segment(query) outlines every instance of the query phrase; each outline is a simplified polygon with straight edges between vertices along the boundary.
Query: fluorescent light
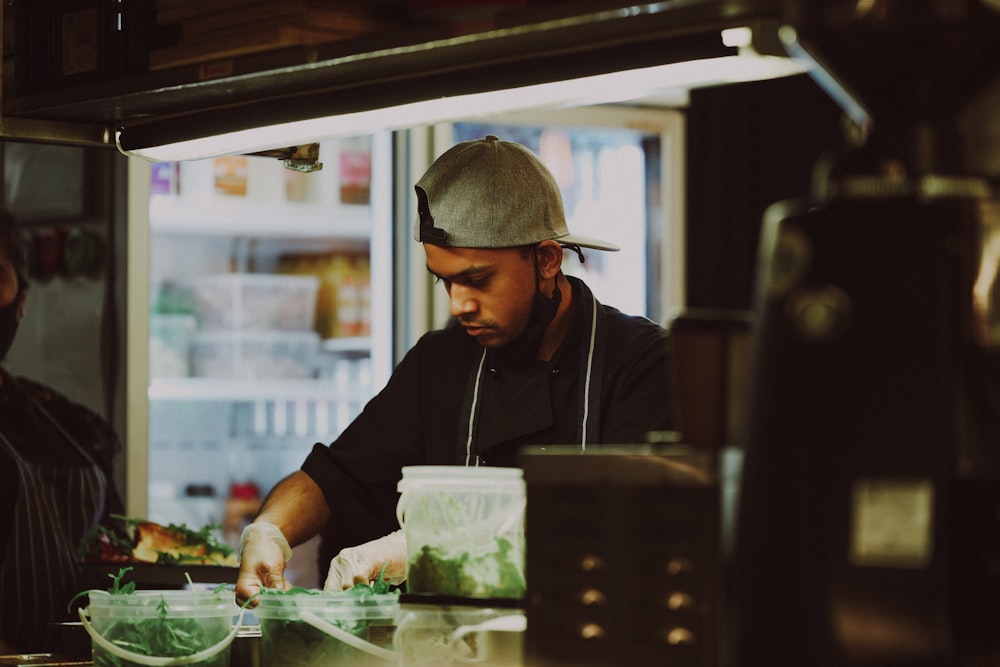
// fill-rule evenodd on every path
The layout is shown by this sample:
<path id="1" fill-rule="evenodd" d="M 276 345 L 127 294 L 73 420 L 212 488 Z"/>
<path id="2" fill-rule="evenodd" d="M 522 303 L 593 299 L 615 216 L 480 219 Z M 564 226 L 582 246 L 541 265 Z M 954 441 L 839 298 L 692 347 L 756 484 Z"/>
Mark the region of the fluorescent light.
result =
<path id="1" fill-rule="evenodd" d="M 438 98 L 376 109 L 270 125 L 145 148 L 123 150 L 117 134 L 116 143 L 123 154 L 155 161 L 175 161 L 201 159 L 223 155 L 250 153 L 317 142 L 325 139 L 419 126 L 465 118 L 536 109 L 591 105 L 636 100 L 661 94 L 665 91 L 686 91 L 692 88 L 775 78 L 806 72 L 806 65 L 788 58 L 760 55 L 742 43 L 739 55 L 688 61 L 508 89 Z M 741 32 L 731 33 L 730 38 L 745 39 Z"/>

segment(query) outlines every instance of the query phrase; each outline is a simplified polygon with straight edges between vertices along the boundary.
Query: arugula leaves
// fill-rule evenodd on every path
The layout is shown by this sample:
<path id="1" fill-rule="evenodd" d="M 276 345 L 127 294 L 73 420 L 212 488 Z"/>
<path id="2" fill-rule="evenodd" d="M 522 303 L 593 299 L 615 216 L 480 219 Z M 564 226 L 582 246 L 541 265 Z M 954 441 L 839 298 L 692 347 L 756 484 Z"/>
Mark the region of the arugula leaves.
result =
<path id="1" fill-rule="evenodd" d="M 468 597 L 505 598 L 521 598 L 525 594 L 526 582 L 512 543 L 507 538 L 495 537 L 497 549 L 484 554 L 475 555 L 463 550 L 447 553 L 438 547 L 424 545 L 407 567 L 408 580 L 408 591 L 419 593 L 430 593 Z"/>
<path id="2" fill-rule="evenodd" d="M 134 569 L 133 567 L 125 567 L 119 569 L 117 575 L 107 574 L 113 580 L 112 587 L 107 591 L 113 595 L 128 595 L 134 593 L 137 584 L 133 581 L 122 585 L 121 583 L 126 573 Z"/>
<path id="3" fill-rule="evenodd" d="M 327 667 L 331 665 L 380 665 L 388 667 L 397 663 L 380 660 L 296 618 L 271 618 L 261 613 L 261 655 L 269 667 Z M 358 584 L 346 590 L 337 592 L 293 587 L 288 590 L 264 589 L 257 595 L 262 597 L 307 596 L 312 598 L 353 599 L 358 603 L 357 618 L 347 614 L 342 618 L 324 616 L 324 620 L 341 629 L 383 647 L 391 646 L 391 630 L 394 626 L 394 614 L 387 611 L 382 602 L 372 599 L 375 607 L 366 607 L 366 602 L 373 596 L 391 593 L 391 585 L 384 575 L 387 566 L 383 565 L 375 582 Z M 290 611 L 296 609 L 293 601 Z"/>
<path id="4" fill-rule="evenodd" d="M 161 594 L 156 606 L 156 616 L 92 619 L 96 629 L 106 639 L 122 649 L 141 655 L 172 658 L 192 655 L 212 647 L 224 638 L 230 629 L 231 619 L 228 614 L 195 618 L 172 615 L 166 598 Z M 125 577 L 132 567 L 121 567 L 116 574 L 108 574 L 112 582 L 106 593 L 117 598 L 137 594 L 135 581 L 124 582 Z M 94 667 L 144 667 L 139 664 L 122 658 L 96 645 L 93 651 Z M 190 667 L 228 667 L 228 651 L 223 650 L 211 658 L 195 663 Z M 213 593 L 218 600 L 227 587 L 223 584 L 214 589 Z M 80 597 L 97 591 L 87 590 L 79 593 L 70 601 L 68 608 Z M 105 621 L 111 621 L 106 627 L 96 627 Z"/>

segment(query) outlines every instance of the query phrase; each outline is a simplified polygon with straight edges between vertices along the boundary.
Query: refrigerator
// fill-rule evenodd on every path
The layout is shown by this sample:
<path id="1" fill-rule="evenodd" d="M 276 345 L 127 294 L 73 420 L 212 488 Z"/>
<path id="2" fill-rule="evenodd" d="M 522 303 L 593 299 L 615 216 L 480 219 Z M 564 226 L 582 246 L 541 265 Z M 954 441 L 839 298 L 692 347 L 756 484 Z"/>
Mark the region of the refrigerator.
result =
<path id="1" fill-rule="evenodd" d="M 388 378 L 391 364 L 391 143 L 388 133 L 321 141 L 321 169 L 309 172 L 286 168 L 281 159 L 258 156 L 229 156 L 177 163 L 131 163 L 129 185 L 129 372 L 130 422 L 128 486 L 129 513 L 161 524 L 218 525 L 224 540 L 234 546 L 270 489 L 286 475 L 298 469 L 315 443 L 331 443 Z M 288 573 L 291 582 L 313 588 L 320 583 L 311 542 L 298 547 Z"/>
<path id="2" fill-rule="evenodd" d="M 448 299 L 426 270 L 422 247 L 412 239 L 413 186 L 432 161 L 456 142 L 493 133 L 535 149 L 560 180 L 571 230 L 621 244 L 621 253 L 587 252 L 584 264 L 568 252 L 564 270 L 587 280 L 601 301 L 660 322 L 683 303 L 683 116 L 675 110 L 596 107 L 489 117 L 321 142 L 322 171 L 306 174 L 286 170 L 278 159 L 237 156 L 177 164 L 130 161 L 129 187 L 128 284 L 129 513 L 159 522 L 222 526 L 223 537 L 233 545 L 272 485 L 299 467 L 314 444 L 331 442 L 387 380 L 392 367 L 423 333 L 448 322 Z M 345 327 L 332 315 L 344 305 L 343 280 L 328 281 L 347 265 L 368 267 L 353 278 L 355 304 L 365 302 L 364 315 Z M 297 547 L 288 578 L 297 585 L 319 585 L 314 542 Z M 306 344 L 318 350 L 308 371 L 303 368 Z M 296 307 L 315 298 L 311 320 Z"/>

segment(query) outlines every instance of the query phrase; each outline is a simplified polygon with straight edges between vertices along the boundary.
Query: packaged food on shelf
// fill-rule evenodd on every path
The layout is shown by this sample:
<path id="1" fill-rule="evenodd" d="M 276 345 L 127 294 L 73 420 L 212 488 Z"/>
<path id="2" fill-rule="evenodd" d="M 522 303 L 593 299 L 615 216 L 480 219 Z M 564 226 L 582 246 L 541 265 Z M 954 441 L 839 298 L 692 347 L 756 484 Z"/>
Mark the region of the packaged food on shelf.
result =
<path id="1" fill-rule="evenodd" d="M 314 328 L 319 280 L 316 276 L 239 273 L 203 275 L 194 279 L 193 290 L 200 329 L 204 331 L 233 330 L 258 330 L 309 331 Z"/>
<path id="2" fill-rule="evenodd" d="M 315 377 L 320 343 L 319 335 L 311 331 L 241 330 L 224 331 L 202 331 L 195 334 L 193 341 L 193 370 L 196 377 L 239 379 L 297 379 Z"/>
<path id="3" fill-rule="evenodd" d="M 197 319 L 191 314 L 159 314 L 155 313 L 150 316 L 150 340 L 149 359 L 150 375 L 155 378 L 160 377 L 186 377 L 190 375 L 190 364 L 191 342 L 197 327 Z"/>
<path id="4" fill-rule="evenodd" d="M 316 304 L 316 329 L 324 339 L 370 336 L 371 310 L 371 273 L 369 257 L 364 253 L 337 251 L 328 253 L 289 253 L 279 257 L 278 270 L 283 274 L 313 276 L 319 281 Z"/>

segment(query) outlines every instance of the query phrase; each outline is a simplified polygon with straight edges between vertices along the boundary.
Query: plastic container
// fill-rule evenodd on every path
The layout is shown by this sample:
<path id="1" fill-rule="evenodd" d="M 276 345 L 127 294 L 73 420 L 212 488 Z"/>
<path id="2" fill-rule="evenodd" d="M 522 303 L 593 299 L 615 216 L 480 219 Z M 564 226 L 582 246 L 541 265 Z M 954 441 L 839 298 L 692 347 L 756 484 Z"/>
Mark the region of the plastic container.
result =
<path id="1" fill-rule="evenodd" d="M 238 612 L 231 593 L 206 591 L 168 590 L 150 590 L 113 595 L 103 591 L 89 591 L 88 620 L 81 610 L 81 620 L 93 640 L 93 659 L 95 665 L 144 666 L 161 667 L 168 664 L 191 665 L 198 667 L 227 667 L 230 647 L 238 628 L 233 619 Z"/>
<path id="2" fill-rule="evenodd" d="M 196 333 L 192 341 L 193 374 L 198 377 L 241 379 L 297 379 L 314 377 L 316 373 L 320 342 L 318 335 L 314 332 L 282 331 L 248 331 L 210 331 Z"/>
<path id="3" fill-rule="evenodd" d="M 193 315 L 177 314 L 153 314 L 150 318 L 150 343 L 149 356 L 150 376 L 155 377 L 188 377 L 191 373 L 191 350 L 192 340 L 197 327 L 197 320 Z"/>
<path id="4" fill-rule="evenodd" d="M 523 635 L 526 625 L 524 611 L 510 604 L 494 605 L 486 601 L 463 601 L 439 597 L 414 599 L 407 593 L 401 598 L 393 645 L 401 667 L 444 667 L 473 664 L 483 667 L 516 667 L 523 664 Z"/>
<path id="5" fill-rule="evenodd" d="M 412 466 L 403 468 L 398 488 L 401 494 L 397 507 L 397 516 L 404 531 L 407 547 L 407 593 L 476 598 L 523 598 L 525 591 L 525 550 L 524 529 L 525 487 L 522 470 L 516 468 L 441 466 Z"/>
<path id="6" fill-rule="evenodd" d="M 329 665 L 394 665 L 398 662 L 391 651 L 399 598 L 399 594 L 360 595 L 326 590 L 276 595 L 260 595 L 255 612 L 260 621 L 261 640 L 260 647 L 261 664 L 270 667 L 325 667 Z"/>
<path id="7" fill-rule="evenodd" d="M 199 323 L 202 330 L 256 329 L 264 330 L 309 331 L 314 327 L 319 280 L 316 276 L 233 273 L 202 276 L 194 279 L 192 286 Z"/>

